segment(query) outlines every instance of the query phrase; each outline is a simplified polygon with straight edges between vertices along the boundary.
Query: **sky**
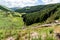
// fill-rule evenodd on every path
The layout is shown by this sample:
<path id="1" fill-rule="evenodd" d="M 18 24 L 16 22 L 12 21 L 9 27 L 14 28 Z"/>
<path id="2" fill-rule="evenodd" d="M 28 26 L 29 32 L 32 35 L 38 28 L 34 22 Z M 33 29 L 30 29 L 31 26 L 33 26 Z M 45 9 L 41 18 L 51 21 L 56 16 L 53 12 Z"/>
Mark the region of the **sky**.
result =
<path id="1" fill-rule="evenodd" d="M 56 3 L 60 3 L 60 0 L 0 0 L 0 5 L 3 5 L 9 7 L 9 8 L 14 7 L 23 7 L 30 6 L 41 5 L 52 4 Z"/>

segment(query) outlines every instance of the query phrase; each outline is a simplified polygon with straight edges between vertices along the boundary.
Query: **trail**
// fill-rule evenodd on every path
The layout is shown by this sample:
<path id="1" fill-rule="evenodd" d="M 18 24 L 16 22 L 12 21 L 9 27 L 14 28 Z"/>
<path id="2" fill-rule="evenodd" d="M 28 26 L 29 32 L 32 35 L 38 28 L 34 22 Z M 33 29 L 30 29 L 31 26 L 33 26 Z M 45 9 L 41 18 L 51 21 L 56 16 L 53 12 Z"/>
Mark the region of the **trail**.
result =
<path id="1" fill-rule="evenodd" d="M 57 26 L 55 25 L 60 25 L 60 21 L 58 20 L 54 20 L 56 21 L 46 24 L 44 24 L 36 26 L 31 27 L 32 29 L 37 28 L 48 27 Z M 27 29 L 27 27 L 23 27 L 22 29 Z M 28 28 L 29 28 L 29 27 L 28 26 Z"/>

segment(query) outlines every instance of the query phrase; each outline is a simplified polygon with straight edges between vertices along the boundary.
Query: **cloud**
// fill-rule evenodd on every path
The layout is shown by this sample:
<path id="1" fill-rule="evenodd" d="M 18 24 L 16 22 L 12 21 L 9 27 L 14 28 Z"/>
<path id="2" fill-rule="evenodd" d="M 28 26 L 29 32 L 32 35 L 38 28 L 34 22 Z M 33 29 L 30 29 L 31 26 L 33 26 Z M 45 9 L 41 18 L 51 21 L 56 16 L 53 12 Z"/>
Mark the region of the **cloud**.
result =
<path id="1" fill-rule="evenodd" d="M 20 7 L 29 6 L 36 5 L 34 4 L 38 1 L 36 0 L 0 0 L 0 4 L 5 5 L 9 7 L 18 7 L 19 6 Z"/>
<path id="2" fill-rule="evenodd" d="M 19 7 L 32 6 L 42 4 L 49 4 L 60 3 L 60 0 L 0 0 L 0 5 L 4 5 L 8 7 Z"/>
<path id="3" fill-rule="evenodd" d="M 60 0 L 43 0 L 41 1 L 45 4 L 49 4 L 60 3 Z"/>

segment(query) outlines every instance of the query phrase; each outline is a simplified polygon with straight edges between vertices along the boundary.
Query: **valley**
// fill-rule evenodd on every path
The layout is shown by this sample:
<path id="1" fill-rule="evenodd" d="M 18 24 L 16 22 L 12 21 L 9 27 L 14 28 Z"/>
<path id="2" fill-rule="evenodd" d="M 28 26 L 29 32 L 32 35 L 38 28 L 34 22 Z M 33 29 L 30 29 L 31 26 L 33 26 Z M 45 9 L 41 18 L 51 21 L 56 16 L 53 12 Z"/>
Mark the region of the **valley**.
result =
<path id="1" fill-rule="evenodd" d="M 0 6 L 0 40 L 59 40 L 60 38 L 60 4 L 58 3 L 56 4 L 42 5 L 33 6 L 21 8 L 15 8 L 17 9 L 13 8 L 12 9 L 1 5 Z"/>

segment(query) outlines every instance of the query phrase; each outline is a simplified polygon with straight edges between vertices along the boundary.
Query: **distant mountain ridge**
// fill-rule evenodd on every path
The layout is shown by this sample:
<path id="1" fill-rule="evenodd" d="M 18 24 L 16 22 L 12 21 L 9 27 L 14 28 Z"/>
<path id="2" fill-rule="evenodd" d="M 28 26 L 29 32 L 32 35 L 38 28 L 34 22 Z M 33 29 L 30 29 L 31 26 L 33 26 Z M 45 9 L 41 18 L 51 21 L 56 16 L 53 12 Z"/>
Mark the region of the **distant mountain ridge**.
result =
<path id="1" fill-rule="evenodd" d="M 45 8 L 45 5 L 39 5 L 37 6 L 29 6 L 22 8 L 17 9 L 15 10 L 16 12 L 25 13 L 30 13 L 38 11 L 40 11 L 40 8 L 41 10 L 44 6 Z"/>
<path id="2" fill-rule="evenodd" d="M 12 7 L 14 8 L 9 8 L 15 11 L 16 10 L 20 8 L 21 7 Z"/>
<path id="3" fill-rule="evenodd" d="M 55 3 L 57 4 L 54 4 L 42 5 L 32 6 L 28 6 L 23 8 L 19 8 L 15 10 L 16 12 L 23 13 L 30 13 L 39 11 L 45 9 L 43 8 L 48 8 L 48 6 L 51 7 L 53 5 L 55 5 L 60 4 L 60 3 Z M 49 5 L 50 5 L 51 6 L 49 6 Z"/>
<path id="4" fill-rule="evenodd" d="M 7 11 L 13 11 L 13 10 L 5 6 L 1 5 L 0 6 L 0 10 Z"/>

